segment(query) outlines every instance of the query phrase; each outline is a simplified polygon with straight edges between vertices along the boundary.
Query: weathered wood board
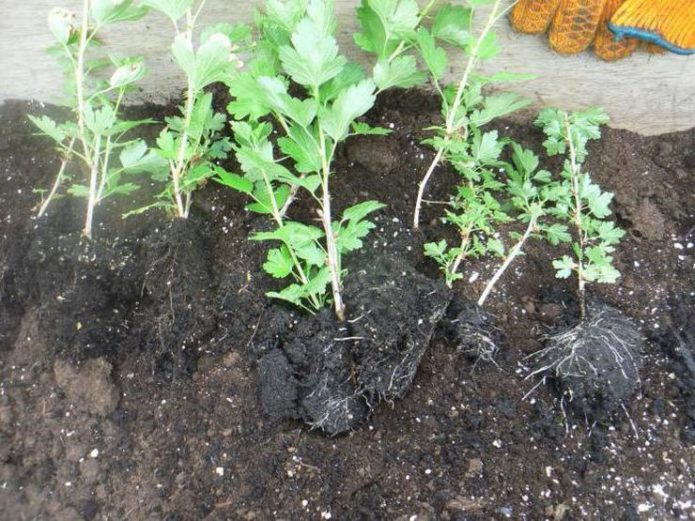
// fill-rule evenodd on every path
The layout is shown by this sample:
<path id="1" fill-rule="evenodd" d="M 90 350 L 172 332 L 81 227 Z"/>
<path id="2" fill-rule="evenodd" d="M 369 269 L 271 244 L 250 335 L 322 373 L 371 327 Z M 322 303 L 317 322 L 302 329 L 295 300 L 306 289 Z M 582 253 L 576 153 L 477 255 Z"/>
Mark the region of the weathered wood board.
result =
<path id="1" fill-rule="evenodd" d="M 588 52 L 574 57 L 557 56 L 549 50 L 545 38 L 516 34 L 503 19 L 498 30 L 503 50 L 502 55 L 486 66 L 491 70 L 504 70 L 537 74 L 537 79 L 509 86 L 517 92 L 532 99 L 536 106 L 555 105 L 570 109 L 591 105 L 602 105 L 611 116 L 613 126 L 650 134 L 679 130 L 695 126 L 695 56 L 651 55 L 641 52 L 618 63 L 603 63 Z M 33 98 L 47 102 L 55 101 L 61 93 L 61 79 L 59 69 L 43 51 L 51 40 L 45 21 L 50 8 L 58 5 L 78 10 L 81 4 L 80 0 L 33 0 L 25 2 L 2 1 L 6 6 L 0 18 L 0 99 Z M 158 14 L 151 14 L 142 21 L 122 25 L 119 32 L 107 33 L 106 40 L 121 53 L 147 55 L 150 72 L 143 84 L 139 100 L 160 101 L 178 95 L 183 85 L 183 79 L 170 59 L 168 53 L 173 29 L 169 20 Z M 261 1 L 225 0 L 209 0 L 201 23 L 250 20 L 254 7 Z M 337 0 L 337 10 L 341 23 L 339 40 L 345 54 L 368 65 L 370 58 L 356 48 L 351 37 L 356 27 L 354 9 L 360 0 Z M 450 74 L 456 75 L 458 67 L 455 63 Z"/>

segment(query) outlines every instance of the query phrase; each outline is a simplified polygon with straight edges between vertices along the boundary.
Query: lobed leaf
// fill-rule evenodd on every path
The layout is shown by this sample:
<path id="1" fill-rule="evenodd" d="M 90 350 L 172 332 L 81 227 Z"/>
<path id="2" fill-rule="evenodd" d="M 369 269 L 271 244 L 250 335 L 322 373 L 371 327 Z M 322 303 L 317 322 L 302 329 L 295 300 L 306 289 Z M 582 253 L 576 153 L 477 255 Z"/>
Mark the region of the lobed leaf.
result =
<path id="1" fill-rule="evenodd" d="M 322 112 L 320 115 L 323 130 L 337 142 L 345 138 L 354 120 L 367 112 L 373 105 L 376 99 L 375 92 L 376 87 L 374 83 L 371 79 L 365 79 L 355 85 L 349 87 L 341 92 L 331 106 Z"/>

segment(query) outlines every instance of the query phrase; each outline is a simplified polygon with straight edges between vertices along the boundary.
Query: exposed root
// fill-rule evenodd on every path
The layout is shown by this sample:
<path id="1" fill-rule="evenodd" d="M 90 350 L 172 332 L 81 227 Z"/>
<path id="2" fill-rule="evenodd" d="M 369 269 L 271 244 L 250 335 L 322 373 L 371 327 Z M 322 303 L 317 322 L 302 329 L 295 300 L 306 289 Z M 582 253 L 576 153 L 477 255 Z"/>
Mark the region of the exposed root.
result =
<path id="1" fill-rule="evenodd" d="M 540 376 L 551 378 L 560 388 L 563 398 L 567 398 L 569 403 L 580 408 L 588 417 L 593 417 L 597 407 L 612 410 L 623 404 L 639 381 L 639 371 L 641 367 L 641 348 L 643 339 L 632 322 L 615 309 L 603 304 L 590 304 L 588 317 L 575 326 L 558 334 L 544 337 L 546 347 L 526 358 L 535 360 L 535 369 L 525 378 L 529 379 Z M 538 383 L 532 390 L 538 389 Z"/>

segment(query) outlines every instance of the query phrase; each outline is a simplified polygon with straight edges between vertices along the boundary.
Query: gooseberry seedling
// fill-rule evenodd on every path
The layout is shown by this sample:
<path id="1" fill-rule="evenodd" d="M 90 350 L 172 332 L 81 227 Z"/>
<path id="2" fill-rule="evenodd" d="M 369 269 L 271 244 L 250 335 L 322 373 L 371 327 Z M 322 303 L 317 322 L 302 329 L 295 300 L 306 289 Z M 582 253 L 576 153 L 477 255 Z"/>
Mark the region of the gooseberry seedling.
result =
<path id="1" fill-rule="evenodd" d="M 187 85 L 184 104 L 180 109 L 181 115 L 166 119 L 167 126 L 160 134 L 154 151 L 161 160 L 160 165 L 152 170 L 155 179 L 166 182 L 166 189 L 158 196 L 159 201 L 138 211 L 142 211 L 155 207 L 161 207 L 170 211 L 179 218 L 188 218 L 191 207 L 193 192 L 214 174 L 214 161 L 226 158 L 231 146 L 229 139 L 223 136 L 226 119 L 226 115 L 214 112 L 212 93 L 205 93 L 205 88 L 216 82 L 230 83 L 242 63 L 235 54 L 242 49 L 239 45 L 247 43 L 250 36 L 250 29 L 243 25 L 217 24 L 202 30 L 197 47 L 194 43 L 194 33 L 198 20 L 207 0 L 145 0 L 145 4 L 167 16 L 173 24 L 176 34 L 171 50 L 174 60 L 186 76 Z"/>
<path id="2" fill-rule="evenodd" d="M 586 283 L 614 283 L 621 275 L 614 267 L 612 253 L 625 233 L 612 221 L 604 220 L 611 214 L 610 205 L 613 198 L 613 193 L 605 192 L 593 182 L 589 173 L 582 170 L 583 163 L 588 155 L 587 146 L 588 141 L 600 138 L 600 126 L 608 122 L 608 117 L 601 108 L 592 108 L 569 114 L 562 110 L 549 108 L 540 112 L 535 124 L 542 128 L 547 137 L 544 143 L 548 155 L 567 154 L 561 175 L 563 180 L 557 184 L 553 194 L 556 204 L 551 210 L 553 215 L 572 224 L 574 228 L 574 235 L 571 239 L 573 256 L 565 255 L 553 261 L 553 266 L 557 271 L 557 278 L 569 278 L 573 273 L 577 275 L 579 307 L 582 320 L 586 317 Z"/>
<path id="3" fill-rule="evenodd" d="M 138 188 L 135 184 L 124 179 L 124 175 L 146 170 L 147 145 L 142 141 L 124 139 L 126 133 L 139 125 L 150 121 L 129 121 L 121 119 L 120 113 L 125 95 L 146 73 L 142 58 L 118 58 L 110 55 L 107 60 L 94 58 L 91 51 L 101 45 L 99 34 L 106 27 L 120 22 L 137 20 L 146 14 L 147 8 L 136 4 L 131 0 L 83 0 L 79 22 L 76 14 L 61 8 L 55 8 L 49 13 L 48 24 L 56 42 L 47 51 L 56 58 L 62 67 L 66 81 L 67 105 L 75 116 L 69 121 L 59 123 L 46 116 L 30 118 L 43 134 L 55 141 L 61 158 L 61 166 L 52 187 L 40 207 L 39 215 L 44 215 L 51 201 L 66 182 L 72 182 L 67 193 L 87 199 L 87 208 L 83 234 L 91 239 L 95 207 L 106 198 L 118 194 L 127 194 Z M 71 170 L 76 161 L 86 172 L 86 183 L 82 182 L 80 173 Z M 112 160 L 115 153 L 119 154 L 120 166 L 114 166 Z M 110 65 L 113 71 L 103 79 L 103 74 Z"/>
<path id="4" fill-rule="evenodd" d="M 441 163 L 451 163 L 457 170 L 476 167 L 475 146 L 486 145 L 494 146 L 497 139 L 489 133 L 483 138 L 480 128 L 497 118 L 508 114 L 526 106 L 528 101 L 520 99 L 512 93 L 484 95 L 482 90 L 485 85 L 496 82 L 530 78 L 529 76 L 500 73 L 490 77 L 475 76 L 474 71 L 479 61 L 492 58 L 500 52 L 493 26 L 506 12 L 503 0 L 468 0 L 469 7 L 448 5 L 441 9 L 435 17 L 431 31 L 422 28 L 418 30 L 415 45 L 428 69 L 433 84 L 441 99 L 443 124 L 431 127 L 435 137 L 424 141 L 435 149 L 436 153 L 423 178 L 419 184 L 413 219 L 413 229 L 419 229 L 421 208 L 430 178 Z M 461 49 L 468 56 L 465 67 L 457 84 L 444 87 L 441 83 L 449 62 L 446 50 L 437 44 L 449 44 Z M 477 34 L 473 28 L 473 22 L 480 6 L 492 3 L 486 22 Z"/>
<path id="5" fill-rule="evenodd" d="M 364 0 L 358 12 L 363 30 L 356 38 L 359 45 L 378 54 L 379 60 L 369 78 L 360 66 L 349 62 L 340 53 L 334 36 L 337 26 L 333 2 L 328 0 L 291 0 L 286 2 L 267 0 L 264 12 L 255 18 L 260 35 L 250 69 L 229 86 L 233 99 L 228 111 L 237 119 L 248 119 L 252 123 L 233 125 L 239 136 L 235 150 L 244 176 L 220 172 L 218 180 L 254 198 L 249 210 L 271 214 L 277 227 L 275 231 L 257 234 L 254 239 L 280 242 L 280 247 L 270 250 L 265 268 L 275 278 L 292 277 L 293 283 L 281 291 L 268 294 L 311 310 L 324 306 L 330 285 L 333 307 L 339 320 L 345 319 L 345 305 L 342 298 L 343 254 L 361 248 L 363 239 L 374 225 L 366 217 L 384 206 L 375 201 L 365 201 L 343 210 L 341 220 L 334 220 L 330 187 L 334 159 L 339 145 L 353 135 L 385 135 L 387 130 L 356 121 L 372 107 L 379 91 L 394 86 L 412 86 L 425 80 L 425 75 L 417 71 L 415 58 L 402 56 L 408 49 L 403 38 L 412 39 L 423 16 L 414 1 Z M 291 221 L 285 217 L 299 189 L 315 202 L 320 227 Z M 282 135 L 277 141 L 280 151 L 293 162 L 297 176 L 281 163 L 268 139 L 269 128 L 252 122 L 270 114 L 277 123 Z M 290 82 L 296 84 L 300 97 L 290 94 Z"/>

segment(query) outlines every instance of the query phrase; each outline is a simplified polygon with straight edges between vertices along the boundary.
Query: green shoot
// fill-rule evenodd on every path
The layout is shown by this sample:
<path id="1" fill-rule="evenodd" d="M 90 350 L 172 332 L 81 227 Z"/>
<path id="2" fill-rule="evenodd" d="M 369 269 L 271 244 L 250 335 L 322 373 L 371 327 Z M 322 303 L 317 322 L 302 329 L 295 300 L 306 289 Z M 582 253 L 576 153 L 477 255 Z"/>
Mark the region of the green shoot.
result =
<path id="1" fill-rule="evenodd" d="M 248 71 L 239 75 L 229 86 L 233 99 L 227 110 L 237 119 L 255 121 L 269 114 L 276 122 L 282 134 L 277 143 L 281 151 L 293 164 L 296 175 L 280 163 L 269 140 L 270 127 L 262 123 L 234 123 L 237 144 L 233 147 L 244 175 L 229 174 L 217 168 L 217 181 L 249 195 L 254 200 L 247 208 L 255 212 L 272 215 L 276 231 L 256 234 L 252 239 L 278 242 L 281 246 L 270 250 L 264 268 L 271 276 L 281 279 L 291 277 L 292 283 L 281 291 L 269 293 L 270 297 L 281 299 L 311 311 L 319 310 L 327 302 L 327 287 L 331 287 L 332 303 L 338 320 L 345 319 L 345 305 L 342 298 L 343 255 L 362 247 L 362 240 L 374 226 L 365 217 L 384 206 L 375 201 L 366 201 L 344 210 L 340 220 L 334 220 L 330 188 L 336 148 L 349 137 L 360 134 L 382 135 L 389 132 L 356 121 L 374 105 L 379 88 L 376 78 L 366 78 L 361 68 L 340 54 L 334 35 L 337 27 L 333 2 L 326 0 L 267 0 L 264 11 L 255 17 L 260 36 Z M 286 214 L 300 189 L 315 202 L 320 227 L 287 220 Z M 413 81 L 386 75 L 379 78 L 381 85 Z M 291 81 L 304 93 L 301 98 L 290 95 Z M 394 43 L 385 35 L 382 44 L 398 47 L 400 40 Z M 393 62 L 386 56 L 383 63 L 388 64 Z"/>
<path id="2" fill-rule="evenodd" d="M 487 283 L 477 302 L 481 308 L 499 280 L 516 258 L 523 253 L 523 249 L 527 241 L 532 237 L 543 238 L 553 245 L 570 239 L 566 225 L 559 223 L 546 223 L 547 219 L 550 215 L 549 210 L 552 203 L 556 184 L 547 170 L 538 170 L 539 162 L 538 157 L 530 150 L 524 149 L 516 143 L 512 143 L 512 164 L 506 166 L 507 179 L 505 191 L 515 211 L 515 221 L 527 224 L 522 235 L 513 231 L 510 235 L 515 242 L 506 254 L 502 263 Z"/>
<path id="3" fill-rule="evenodd" d="M 558 183 L 552 194 L 555 204 L 551 211 L 558 218 L 572 223 L 575 230 L 573 238 L 567 237 L 567 242 L 571 242 L 574 258 L 566 254 L 552 262 L 558 278 L 569 278 L 573 273 L 577 275 L 580 313 L 582 319 L 586 318 L 586 283 L 614 283 L 620 276 L 619 271 L 613 267 L 611 254 L 625 233 L 613 221 L 604 220 L 611 214 L 610 205 L 613 197 L 612 193 L 602 191 L 600 187 L 592 182 L 590 174 L 581 169 L 588 154 L 587 141 L 600 138 L 600 126 L 609 120 L 601 108 L 592 108 L 570 114 L 558 109 L 546 109 L 540 112 L 536 122 L 547 136 L 544 145 L 549 155 L 567 154 L 562 173 L 562 181 Z"/>
<path id="4" fill-rule="evenodd" d="M 425 255 L 436 260 L 445 275 L 447 285 L 451 287 L 453 283 L 463 277 L 458 268 L 464 260 L 479 258 L 489 254 L 503 255 L 504 247 L 502 243 L 494 234 L 497 224 L 508 222 L 510 218 L 495 198 L 495 194 L 504 188 L 504 184 L 497 179 L 495 169 L 505 165 L 499 158 L 505 143 L 499 139 L 496 130 L 483 134 L 478 133 L 473 139 L 469 150 L 467 146 L 459 147 L 458 152 L 462 155 L 454 156 L 453 141 L 448 146 L 450 160 L 463 179 L 445 214 L 444 221 L 457 227 L 460 243 L 456 246 L 450 248 L 445 240 L 425 244 L 424 249 Z M 475 160 L 470 161 L 469 152 Z"/>
<path id="5" fill-rule="evenodd" d="M 482 86 L 493 81 L 526 78 L 509 74 L 501 74 L 488 78 L 476 77 L 473 73 L 478 61 L 495 57 L 499 50 L 496 35 L 492 29 L 509 8 L 503 8 L 504 0 L 469 0 L 469 7 L 446 5 L 435 16 L 431 32 L 422 28 L 418 30 L 415 44 L 430 74 L 434 87 L 441 97 L 443 125 L 432 127 L 436 137 L 425 142 L 435 147 L 436 154 L 419 184 L 413 219 L 413 228 L 418 230 L 423 199 L 429 180 L 441 162 L 465 162 L 466 148 L 470 148 L 471 140 L 482 126 L 497 118 L 515 111 L 527 105 L 528 101 L 520 100 L 511 93 L 488 96 L 482 96 Z M 444 87 L 441 83 L 449 61 L 446 51 L 438 46 L 437 42 L 452 45 L 463 50 L 468 57 L 463 73 L 455 86 Z M 474 35 L 473 24 L 478 6 L 492 4 L 487 20 L 478 33 Z"/>
<path id="6" fill-rule="evenodd" d="M 156 180 L 166 180 L 166 186 L 157 203 L 137 211 L 143 211 L 153 207 L 161 207 L 171 211 L 177 218 L 188 218 L 194 191 L 215 173 L 214 161 L 224 159 L 231 148 L 231 143 L 222 134 L 226 121 L 225 115 L 213 112 L 212 95 L 203 90 L 214 82 L 231 82 L 242 62 L 234 54 L 242 50 L 238 44 L 248 41 L 250 30 L 242 25 L 217 24 L 202 31 L 197 48 L 194 44 L 194 33 L 198 20 L 207 0 L 144 0 L 144 4 L 166 15 L 173 24 L 176 34 L 171 50 L 174 60 L 186 75 L 187 85 L 184 105 L 180 108 L 181 116 L 166 118 L 167 126 L 160 134 L 154 151 L 162 161 L 151 170 Z"/>
<path id="7" fill-rule="evenodd" d="M 118 58 L 111 56 L 106 60 L 98 60 L 91 56 L 90 50 L 100 45 L 99 36 L 102 29 L 120 22 L 137 20 L 146 14 L 148 8 L 134 4 L 133 0 L 83 0 L 79 23 L 76 14 L 61 8 L 55 8 L 49 13 L 48 24 L 56 42 L 48 51 L 61 64 L 66 80 L 67 106 L 73 110 L 74 120 L 59 123 L 46 116 L 29 118 L 43 134 L 55 141 L 61 160 L 61 166 L 51 189 L 41 205 L 38 215 L 43 215 L 63 184 L 74 179 L 79 174 L 68 170 L 77 159 L 86 172 L 87 183 L 76 180 L 68 189 L 69 194 L 87 199 L 87 208 L 83 233 L 87 238 L 91 238 L 95 208 L 106 198 L 118 194 L 127 194 L 138 188 L 134 183 L 124 181 L 124 175 L 141 171 L 147 148 L 142 140 L 124 140 L 125 133 L 137 126 L 151 121 L 128 121 L 120 119 L 120 111 L 125 95 L 146 73 L 142 58 Z M 113 68 L 109 78 L 101 80 L 104 71 L 110 64 Z M 115 152 L 119 153 L 120 166 L 113 166 L 112 159 Z"/>

